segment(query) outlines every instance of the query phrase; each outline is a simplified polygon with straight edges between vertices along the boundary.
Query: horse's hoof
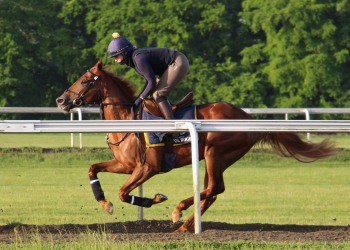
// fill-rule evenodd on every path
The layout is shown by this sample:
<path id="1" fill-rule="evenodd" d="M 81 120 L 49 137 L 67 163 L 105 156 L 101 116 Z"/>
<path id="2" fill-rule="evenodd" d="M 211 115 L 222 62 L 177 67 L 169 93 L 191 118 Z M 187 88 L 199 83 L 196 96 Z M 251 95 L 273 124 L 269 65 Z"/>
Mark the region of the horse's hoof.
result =
<path id="1" fill-rule="evenodd" d="M 156 194 L 153 200 L 153 204 L 155 204 L 163 202 L 169 199 L 164 195 L 162 194 L 157 193 L 159 194 Z"/>
<path id="2" fill-rule="evenodd" d="M 104 211 L 107 211 L 111 216 L 113 214 L 114 208 L 113 204 L 111 202 L 107 202 L 103 208 L 106 210 Z"/>
<path id="3" fill-rule="evenodd" d="M 179 221 L 182 216 L 182 214 L 179 210 L 175 209 L 174 210 L 172 214 L 172 219 L 173 223 L 175 223 Z"/>
<path id="4" fill-rule="evenodd" d="M 174 231 L 174 233 L 185 233 L 189 232 L 185 227 L 184 229 L 182 225 L 181 227 Z"/>

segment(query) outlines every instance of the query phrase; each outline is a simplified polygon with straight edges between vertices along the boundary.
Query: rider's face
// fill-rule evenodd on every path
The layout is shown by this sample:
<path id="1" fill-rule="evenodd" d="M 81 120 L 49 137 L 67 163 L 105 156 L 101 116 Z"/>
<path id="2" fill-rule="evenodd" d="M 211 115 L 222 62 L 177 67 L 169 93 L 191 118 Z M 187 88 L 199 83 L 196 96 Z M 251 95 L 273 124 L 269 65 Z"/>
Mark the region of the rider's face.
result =
<path id="1" fill-rule="evenodd" d="M 114 57 L 115 62 L 118 62 L 116 63 L 121 64 L 123 62 L 124 58 L 122 54 L 120 54 Z"/>

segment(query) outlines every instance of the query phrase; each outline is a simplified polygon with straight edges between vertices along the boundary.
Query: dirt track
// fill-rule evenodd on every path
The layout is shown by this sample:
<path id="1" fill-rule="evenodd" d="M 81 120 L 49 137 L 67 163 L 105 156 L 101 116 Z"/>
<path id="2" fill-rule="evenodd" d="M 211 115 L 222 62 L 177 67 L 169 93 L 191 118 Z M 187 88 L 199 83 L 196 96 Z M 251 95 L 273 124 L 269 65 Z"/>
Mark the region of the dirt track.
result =
<path id="1" fill-rule="evenodd" d="M 40 234 L 42 240 L 56 241 L 58 242 L 71 241 L 78 237 L 81 233 L 88 232 L 105 232 L 117 242 L 135 241 L 150 242 L 179 242 L 187 240 L 218 242 L 225 242 L 241 240 L 244 241 L 267 242 L 337 242 L 350 241 L 350 226 L 315 226 L 307 225 L 303 226 L 295 225 L 250 224 L 241 224 L 243 225 L 212 222 L 202 222 L 202 233 L 198 234 L 190 233 L 172 233 L 181 225 L 166 221 L 138 221 L 134 222 L 114 223 L 105 224 L 77 225 L 70 224 L 62 225 L 43 225 L 39 226 L 31 225 L 0 226 L 0 243 L 12 243 L 16 237 L 15 230 L 23 241 L 30 240 L 34 234 Z"/>

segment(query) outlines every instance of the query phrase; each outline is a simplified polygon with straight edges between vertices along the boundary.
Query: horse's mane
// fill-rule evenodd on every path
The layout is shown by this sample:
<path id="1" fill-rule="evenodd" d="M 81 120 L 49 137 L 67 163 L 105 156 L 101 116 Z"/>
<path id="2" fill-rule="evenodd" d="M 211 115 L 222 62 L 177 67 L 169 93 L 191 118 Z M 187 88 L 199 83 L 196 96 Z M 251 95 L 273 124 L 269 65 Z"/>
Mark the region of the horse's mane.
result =
<path id="1" fill-rule="evenodd" d="M 133 100 L 137 98 L 135 94 L 137 90 L 136 86 L 129 80 L 117 76 L 116 72 L 112 72 L 110 69 L 109 65 L 107 65 L 103 67 L 102 71 L 106 74 L 110 76 L 114 83 L 120 87 L 120 89 L 124 90 L 128 96 L 132 98 Z"/>

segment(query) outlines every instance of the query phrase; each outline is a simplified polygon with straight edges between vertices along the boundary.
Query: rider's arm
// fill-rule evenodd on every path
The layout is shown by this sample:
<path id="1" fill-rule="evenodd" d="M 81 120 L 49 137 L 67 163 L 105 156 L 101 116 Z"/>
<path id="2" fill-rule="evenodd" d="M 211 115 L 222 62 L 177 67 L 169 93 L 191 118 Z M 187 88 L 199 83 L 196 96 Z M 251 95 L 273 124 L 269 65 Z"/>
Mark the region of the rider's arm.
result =
<path id="1" fill-rule="evenodd" d="M 155 75 L 153 70 L 151 66 L 148 62 L 145 55 L 143 54 L 139 54 L 134 58 L 135 68 L 137 71 L 139 73 L 145 78 L 146 82 L 144 87 L 139 96 L 139 97 L 143 99 L 147 97 L 150 94 L 157 84 Z"/>

